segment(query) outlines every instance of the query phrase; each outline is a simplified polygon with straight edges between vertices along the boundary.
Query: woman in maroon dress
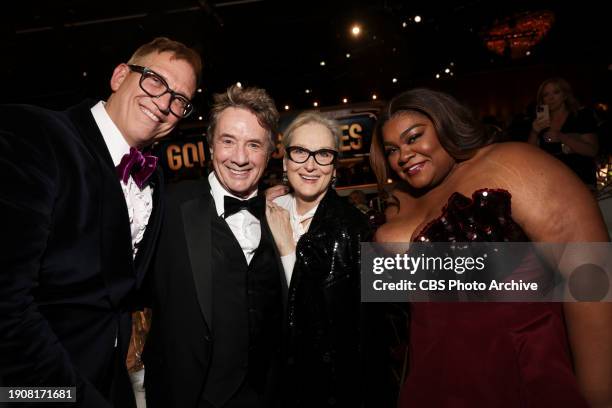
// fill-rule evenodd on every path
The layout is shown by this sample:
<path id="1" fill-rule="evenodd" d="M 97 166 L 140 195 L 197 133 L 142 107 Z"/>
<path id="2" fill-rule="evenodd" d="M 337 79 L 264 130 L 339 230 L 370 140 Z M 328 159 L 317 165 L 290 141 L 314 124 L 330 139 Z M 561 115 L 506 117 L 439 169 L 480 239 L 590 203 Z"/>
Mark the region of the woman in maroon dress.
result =
<path id="1" fill-rule="evenodd" d="M 394 98 L 382 114 L 371 148 L 371 161 L 381 185 L 391 176 L 399 180 L 394 194 L 400 209 L 377 231 L 376 240 L 380 242 L 428 241 L 432 242 L 477 241 L 502 242 L 601 242 L 610 240 L 597 206 L 586 188 L 570 170 L 540 150 L 523 143 L 491 144 L 467 109 L 449 95 L 425 89 L 413 89 Z M 612 406 L 612 303 L 510 303 L 412 303 L 410 322 L 410 362 L 408 374 L 400 395 L 400 407 L 561 407 Z M 538 273 L 539 264 L 527 257 L 515 270 L 520 276 L 532 276 Z"/>

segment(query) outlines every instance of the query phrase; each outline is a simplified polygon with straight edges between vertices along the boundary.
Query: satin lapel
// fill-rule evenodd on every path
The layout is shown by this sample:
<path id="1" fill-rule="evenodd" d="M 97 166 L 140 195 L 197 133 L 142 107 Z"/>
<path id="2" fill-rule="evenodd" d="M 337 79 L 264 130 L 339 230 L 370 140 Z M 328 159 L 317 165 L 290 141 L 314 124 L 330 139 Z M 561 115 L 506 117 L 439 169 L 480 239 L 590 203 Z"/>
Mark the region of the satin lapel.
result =
<path id="1" fill-rule="evenodd" d="M 164 186 L 163 181 L 163 173 L 159 167 L 150 179 L 149 184 L 153 190 L 153 205 L 152 212 L 148 221 L 144 236 L 140 244 L 136 259 L 135 265 L 138 287 L 139 287 L 147 271 L 156 246 L 157 239 L 160 230 L 163 213 L 163 190 Z"/>
<path id="2" fill-rule="evenodd" d="M 208 327 L 212 332 L 212 301 L 211 238 L 211 214 L 216 212 L 211 196 L 207 193 L 205 196 L 199 197 L 186 202 L 181 205 L 182 218 L 189 257 L 197 295 L 200 307 Z"/>
<path id="3" fill-rule="evenodd" d="M 281 283 L 282 295 L 284 310 L 287 310 L 288 289 L 288 285 L 281 260 L 280 253 L 279 253 L 273 238 L 273 236 L 269 227 L 266 216 L 264 211 L 262 215 L 260 216 L 261 224 L 262 240 L 266 239 L 271 242 L 271 246 L 273 247 L 275 255 L 275 259 L 277 263 L 278 270 L 280 273 L 280 279 Z"/>
<path id="4" fill-rule="evenodd" d="M 100 213 L 101 225 L 103 225 L 101 238 L 102 253 L 108 253 L 105 247 L 118 240 L 123 241 L 120 246 L 126 250 L 100 260 L 103 273 L 107 284 L 107 288 L 116 275 L 127 269 L 128 273 L 133 274 L 133 262 L 130 226 L 126 202 L 113 165 L 112 159 L 97 125 L 90 110 L 94 103 L 91 101 L 87 101 L 70 109 L 67 113 L 83 141 L 88 147 L 93 159 L 98 162 L 99 178 L 91 181 L 99 186 Z M 109 295 L 113 304 L 117 304 L 121 299 L 114 299 L 114 293 L 109 290 Z"/>

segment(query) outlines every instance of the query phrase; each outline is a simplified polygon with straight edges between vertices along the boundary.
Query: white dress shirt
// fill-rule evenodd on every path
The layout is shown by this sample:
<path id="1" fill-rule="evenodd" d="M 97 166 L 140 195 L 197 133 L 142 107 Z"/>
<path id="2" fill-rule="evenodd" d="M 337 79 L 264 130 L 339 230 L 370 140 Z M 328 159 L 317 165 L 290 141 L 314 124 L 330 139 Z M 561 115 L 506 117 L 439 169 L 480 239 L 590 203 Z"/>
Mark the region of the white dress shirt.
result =
<path id="1" fill-rule="evenodd" d="M 274 199 L 275 203 L 289 212 L 290 225 L 292 229 L 294 242 L 296 245 L 299 240 L 308 230 L 310 223 L 304 222 L 313 218 L 318 207 L 318 204 L 304 214 L 299 216 L 297 209 L 296 200 L 292 194 L 287 194 Z M 290 285 L 292 274 L 296 260 L 296 251 L 281 257 L 281 260 L 285 274 L 288 286 Z M 305 223 L 307 226 L 303 227 Z"/>
<path id="2" fill-rule="evenodd" d="M 245 208 L 229 216 L 225 219 L 233 234 L 241 247 L 247 263 L 250 264 L 255 252 L 259 245 L 261 237 L 261 232 L 260 221 Z M 218 217 L 223 217 L 224 213 L 224 196 L 228 196 L 243 200 L 243 198 L 238 197 L 228 192 L 221 184 L 213 171 L 210 173 L 208 178 L 211 189 L 211 195 L 214 201 Z M 257 195 L 257 190 L 256 190 L 245 199 L 251 198 Z"/>
<path id="3" fill-rule="evenodd" d="M 152 188 L 147 184 L 141 191 L 130 175 L 126 184 L 117 176 L 117 179 L 121 186 L 126 202 L 130 223 L 132 242 L 133 257 L 135 257 L 138 250 L 138 245 L 141 241 L 144 235 L 146 227 L 152 211 Z M 115 167 L 119 164 L 123 156 L 129 153 L 130 147 L 121 133 L 106 111 L 104 102 L 100 100 L 91 110 L 93 116 L 96 123 L 102 134 L 103 138 L 112 158 Z"/>

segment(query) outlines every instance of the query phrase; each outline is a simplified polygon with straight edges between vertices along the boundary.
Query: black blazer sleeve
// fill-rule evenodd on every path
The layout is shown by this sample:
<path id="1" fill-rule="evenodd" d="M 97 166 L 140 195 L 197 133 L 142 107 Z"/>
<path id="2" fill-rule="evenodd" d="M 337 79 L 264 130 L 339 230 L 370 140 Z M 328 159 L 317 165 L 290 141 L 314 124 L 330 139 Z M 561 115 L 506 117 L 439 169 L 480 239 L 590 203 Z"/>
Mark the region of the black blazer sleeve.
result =
<path id="1" fill-rule="evenodd" d="M 53 209 L 55 204 L 58 172 L 56 167 L 52 143 L 43 135 L 44 131 L 17 132 L 16 127 L 33 130 L 31 119 L 26 114 L 18 121 L 11 117 L 20 111 L 0 107 L 0 124 L 14 123 L 10 130 L 0 130 L 0 224 L 2 228 L 0 267 L 0 378 L 4 385 L 39 385 L 76 386 L 80 405 L 85 407 L 110 407 L 109 403 L 75 369 L 68 354 L 35 304 L 32 292 L 39 284 L 41 258 L 45 252 L 50 233 Z"/>

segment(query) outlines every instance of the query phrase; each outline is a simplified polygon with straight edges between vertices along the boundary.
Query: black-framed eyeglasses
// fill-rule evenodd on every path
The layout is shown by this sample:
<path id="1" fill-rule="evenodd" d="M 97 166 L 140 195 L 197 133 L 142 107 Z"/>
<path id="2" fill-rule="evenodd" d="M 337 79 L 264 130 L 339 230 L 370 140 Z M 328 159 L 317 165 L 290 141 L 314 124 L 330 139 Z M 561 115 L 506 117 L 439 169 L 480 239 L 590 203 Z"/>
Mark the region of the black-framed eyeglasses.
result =
<path id="1" fill-rule="evenodd" d="M 169 106 L 170 112 L 177 117 L 182 118 L 189 116 L 193 110 L 193 105 L 186 96 L 176 92 L 169 87 L 165 79 L 160 75 L 148 68 L 138 65 L 128 64 L 128 67 L 133 71 L 141 74 L 141 76 L 139 84 L 141 89 L 150 97 L 158 98 L 168 93 L 171 95 Z"/>
<path id="2" fill-rule="evenodd" d="M 304 163 L 312 156 L 317 164 L 324 166 L 331 165 L 335 163 L 338 153 L 336 150 L 328 149 L 320 149 L 315 151 L 311 151 L 305 148 L 298 146 L 291 146 L 286 148 L 286 152 L 290 160 L 294 162 L 299 164 Z"/>

